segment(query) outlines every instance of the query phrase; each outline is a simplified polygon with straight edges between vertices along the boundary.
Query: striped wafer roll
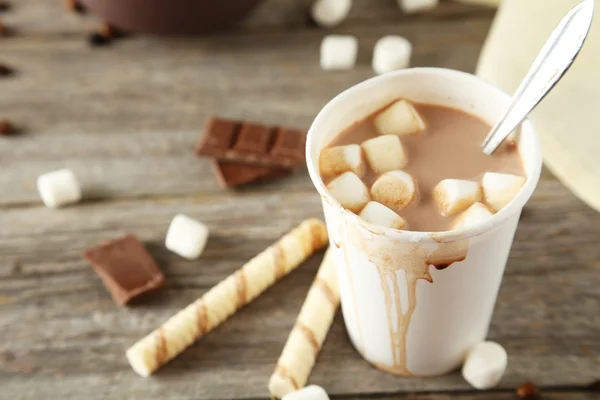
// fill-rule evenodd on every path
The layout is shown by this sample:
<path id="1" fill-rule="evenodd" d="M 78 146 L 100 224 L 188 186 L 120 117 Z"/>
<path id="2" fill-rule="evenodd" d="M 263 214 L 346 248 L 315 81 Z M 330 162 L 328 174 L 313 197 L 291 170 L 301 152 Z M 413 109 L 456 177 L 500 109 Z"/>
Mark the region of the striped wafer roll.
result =
<path id="1" fill-rule="evenodd" d="M 319 352 L 328 332 L 339 304 L 339 289 L 336 274 L 336 270 L 332 252 L 328 250 L 325 256 L 300 312 L 295 325 L 288 338 L 268 385 L 271 395 L 280 398 L 303 387 L 306 383 Z"/>
<path id="2" fill-rule="evenodd" d="M 297 267 L 314 252 L 327 244 L 327 234 L 325 224 L 317 219 L 308 219 L 264 251 L 256 256 L 234 273 L 208 291 L 200 298 L 172 317 L 160 327 L 136 343 L 126 351 L 126 356 L 134 371 L 143 376 L 148 376 L 160 367 L 179 354 L 196 340 L 212 330 L 239 309 L 250 302 L 274 283 Z"/>

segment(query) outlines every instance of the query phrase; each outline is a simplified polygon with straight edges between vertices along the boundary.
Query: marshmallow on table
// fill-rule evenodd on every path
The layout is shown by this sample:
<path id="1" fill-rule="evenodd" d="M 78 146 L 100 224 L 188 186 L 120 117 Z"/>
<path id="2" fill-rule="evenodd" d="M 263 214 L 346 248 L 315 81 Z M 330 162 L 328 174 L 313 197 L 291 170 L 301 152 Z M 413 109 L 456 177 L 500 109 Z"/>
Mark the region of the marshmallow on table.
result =
<path id="1" fill-rule="evenodd" d="M 349 12 L 352 4 L 352 0 L 316 0 L 311 9 L 311 14 L 313 19 L 319 26 L 328 28 L 333 27 L 341 23 L 345 19 Z"/>
<path id="2" fill-rule="evenodd" d="M 456 229 L 469 228 L 483 222 L 493 216 L 493 214 L 485 204 L 477 202 L 472 205 L 465 211 L 456 218 L 452 224 L 451 228 Z"/>
<path id="3" fill-rule="evenodd" d="M 340 70 L 353 68 L 356 62 L 358 50 L 358 43 L 356 37 L 351 35 L 328 35 L 322 40 L 320 51 L 320 61 L 321 67 L 325 70 Z"/>
<path id="4" fill-rule="evenodd" d="M 407 13 L 411 13 L 423 11 L 428 10 L 434 8 L 438 5 L 439 1 L 437 0 L 397 0 L 402 10 Z"/>
<path id="5" fill-rule="evenodd" d="M 207 227 L 203 224 L 183 214 L 178 214 L 173 219 L 170 225 L 166 236 L 165 245 L 167 249 L 187 259 L 192 260 L 196 259 L 200 256 L 204 249 L 207 241 L 209 232 Z"/>
<path id="6" fill-rule="evenodd" d="M 42 200 L 47 207 L 54 208 L 77 202 L 81 199 L 81 190 L 77 180 L 73 172 L 68 169 L 62 169 L 47 173 L 38 177 L 37 182 L 38 190 Z"/>
<path id="7" fill-rule="evenodd" d="M 374 119 L 374 123 L 377 129 L 382 135 L 393 134 L 400 136 L 404 136 L 416 134 L 425 129 L 426 125 L 416 110 L 409 101 L 402 99 L 395 102 L 383 111 Z"/>
<path id="8" fill-rule="evenodd" d="M 409 67 L 412 53 L 412 45 L 408 40 L 400 36 L 392 35 L 388 35 L 379 39 L 375 45 L 373 53 L 372 66 L 375 73 L 382 74 L 396 70 L 407 68 Z"/>
<path id="9" fill-rule="evenodd" d="M 357 176 L 362 176 L 364 171 L 364 166 L 361 148 L 357 143 L 352 145 L 338 146 L 323 149 L 320 154 L 319 163 L 320 174 L 323 176 L 334 176 L 349 171 L 354 172 Z"/>
<path id="10" fill-rule="evenodd" d="M 362 143 L 361 146 L 365 153 L 369 165 L 374 172 L 381 173 L 404 168 L 407 164 L 407 157 L 404 149 L 399 137 L 395 135 L 384 135 L 368 140 Z"/>
<path id="11" fill-rule="evenodd" d="M 358 176 L 352 172 L 345 172 L 330 182 L 327 186 L 327 188 L 331 194 L 342 206 L 351 211 L 356 213 L 360 212 L 370 199 L 368 188 L 366 186 Z"/>
<path id="12" fill-rule="evenodd" d="M 374 224 L 395 229 L 407 229 L 407 222 L 395 212 L 387 207 L 377 202 L 371 201 L 364 208 L 359 215 L 363 219 Z"/>
<path id="13" fill-rule="evenodd" d="M 326 392 L 322 387 L 315 385 L 310 385 L 294 392 L 287 394 L 281 398 L 284 400 L 330 400 Z"/>
<path id="14" fill-rule="evenodd" d="M 466 180 L 452 179 L 444 179 L 437 184 L 433 191 L 433 197 L 438 205 L 439 210 L 443 216 L 451 216 L 463 211 L 472 205 L 473 203 L 481 201 L 482 195 L 481 188 L 478 182 Z"/>
<path id="15" fill-rule="evenodd" d="M 481 182 L 486 202 L 490 207 L 496 211 L 499 211 L 509 203 L 517 194 L 526 181 L 525 177 L 509 174 L 497 173 L 493 172 L 489 172 L 484 174 Z"/>
<path id="16" fill-rule="evenodd" d="M 496 386 L 500 381 L 507 367 L 507 354 L 504 348 L 496 342 L 487 341 L 475 345 L 469 352 L 463 365 L 462 372 L 463 378 L 473 387 L 480 390 L 490 389 Z"/>
<path id="17" fill-rule="evenodd" d="M 403 171 L 397 170 L 384 173 L 375 181 L 371 188 L 371 195 L 374 200 L 392 209 L 399 210 L 405 207 L 413 201 L 416 195 L 417 187 L 415 180 L 411 175 Z"/>

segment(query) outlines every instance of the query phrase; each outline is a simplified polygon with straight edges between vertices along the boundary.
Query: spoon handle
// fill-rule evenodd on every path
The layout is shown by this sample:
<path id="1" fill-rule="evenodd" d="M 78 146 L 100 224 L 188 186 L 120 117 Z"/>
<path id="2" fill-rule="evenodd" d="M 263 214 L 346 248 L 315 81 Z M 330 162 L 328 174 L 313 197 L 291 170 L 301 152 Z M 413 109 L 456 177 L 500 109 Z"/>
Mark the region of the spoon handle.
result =
<path id="1" fill-rule="evenodd" d="M 512 102 L 505 114 L 486 137 L 482 145 L 483 152 L 487 155 L 491 155 L 510 134 L 527 116 L 562 77 L 572 64 L 580 50 L 590 29 L 594 8 L 594 0 L 584 0 L 566 15 L 552 33 L 536 58 L 526 76 L 512 98 Z"/>

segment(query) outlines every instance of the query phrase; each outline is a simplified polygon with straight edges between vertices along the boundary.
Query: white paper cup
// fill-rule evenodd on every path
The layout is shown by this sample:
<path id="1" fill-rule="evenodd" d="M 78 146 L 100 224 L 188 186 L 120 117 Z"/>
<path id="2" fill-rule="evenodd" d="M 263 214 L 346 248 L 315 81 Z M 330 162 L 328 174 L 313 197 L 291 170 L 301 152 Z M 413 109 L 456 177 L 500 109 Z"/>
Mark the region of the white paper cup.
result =
<path id="1" fill-rule="evenodd" d="M 368 223 L 342 207 L 328 192 L 319 175 L 318 162 L 320 150 L 345 128 L 398 98 L 406 98 L 412 101 L 453 107 L 478 116 L 492 125 L 509 105 L 510 96 L 475 76 L 452 70 L 433 68 L 416 68 L 394 72 L 367 80 L 343 92 L 328 103 L 318 115 L 309 130 L 307 142 L 307 162 L 311 179 L 322 197 L 328 231 L 338 266 L 343 314 L 348 333 L 354 345 L 366 360 L 385 371 L 408 376 L 431 376 L 447 373 L 461 364 L 468 349 L 486 338 L 496 298 L 521 211 L 535 189 L 541 171 L 542 159 L 537 133 L 529 120 L 522 124 L 518 145 L 527 178 L 525 185 L 513 201 L 487 221 L 472 228 L 437 233 L 399 231 Z"/>

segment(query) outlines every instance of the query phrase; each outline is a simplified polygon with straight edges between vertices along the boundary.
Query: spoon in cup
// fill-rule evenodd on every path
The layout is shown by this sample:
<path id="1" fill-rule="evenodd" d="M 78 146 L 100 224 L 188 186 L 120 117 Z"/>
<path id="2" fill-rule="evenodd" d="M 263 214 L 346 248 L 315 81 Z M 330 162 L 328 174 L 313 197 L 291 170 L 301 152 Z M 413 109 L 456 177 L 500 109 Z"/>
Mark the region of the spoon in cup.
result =
<path id="1" fill-rule="evenodd" d="M 572 64 L 581 49 L 590 29 L 594 8 L 594 0 L 585 0 L 569 11 L 554 30 L 536 58 L 514 95 L 511 103 L 506 112 L 489 133 L 482 144 L 482 150 L 487 155 L 491 155 L 540 102 L 562 77 Z"/>

